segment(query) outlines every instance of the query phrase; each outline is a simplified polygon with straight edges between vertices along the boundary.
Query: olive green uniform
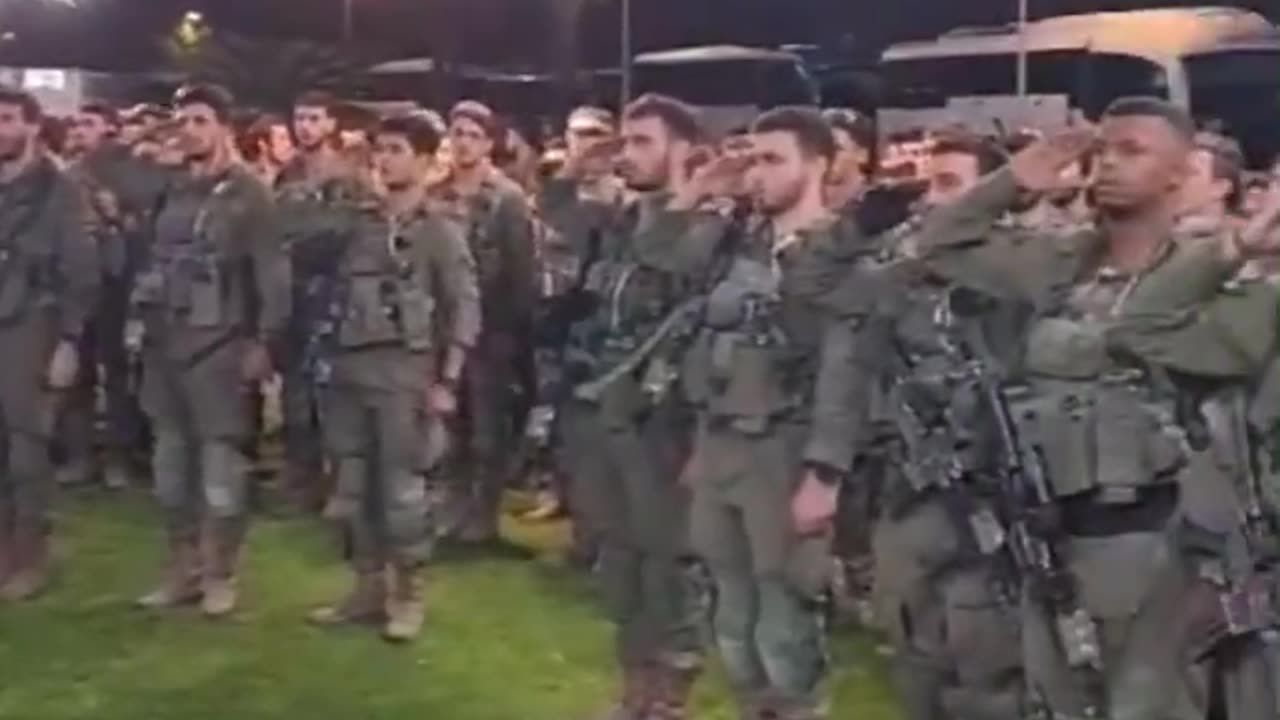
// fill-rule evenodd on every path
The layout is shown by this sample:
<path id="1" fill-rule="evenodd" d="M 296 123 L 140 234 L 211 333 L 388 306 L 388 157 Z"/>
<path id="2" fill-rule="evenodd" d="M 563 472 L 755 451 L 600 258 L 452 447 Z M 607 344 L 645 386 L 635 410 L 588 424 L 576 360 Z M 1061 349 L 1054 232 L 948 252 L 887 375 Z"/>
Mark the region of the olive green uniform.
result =
<path id="1" fill-rule="evenodd" d="M 862 277 L 841 298 L 840 321 L 830 327 L 823 344 L 823 359 L 814 414 L 815 438 L 827 439 L 808 448 L 807 461 L 848 477 L 846 483 L 864 482 L 866 477 L 851 473 L 861 456 L 886 457 L 886 475 L 871 539 L 875 565 L 874 597 L 877 622 L 893 644 L 895 680 L 905 715 L 913 720 L 1021 718 L 1024 710 L 1018 608 L 1000 589 L 1017 586 L 998 560 L 1001 543 L 978 534 L 999 526 L 1000 458 L 992 450 L 995 427 L 974 401 L 976 387 L 957 348 L 947 308 L 951 284 L 930 274 L 922 262 L 900 259 L 870 270 L 875 278 Z M 1016 337 L 1004 337 L 997 347 L 1016 346 Z M 999 294 L 998 288 L 982 287 L 982 292 Z"/>
<path id="2" fill-rule="evenodd" d="M 525 371 L 531 361 L 529 343 L 536 292 L 535 247 L 529 206 L 523 190 L 494 170 L 474 196 L 464 197 L 448 185 L 436 191 L 435 200 L 460 221 L 477 266 L 483 313 L 483 331 L 467 363 L 462 401 L 464 426 L 458 454 L 456 508 L 464 535 L 476 541 L 496 538 L 502 493 L 511 470 L 509 452 L 515 445 L 523 421 L 518 400 Z"/>
<path id="3" fill-rule="evenodd" d="M 0 347 L 5 349 L 4 373 L 0 373 L 0 440 L 4 468 L 0 478 L 0 583 L 12 572 L 43 559 L 51 520 L 52 478 L 49 451 L 60 394 L 49 389 L 47 375 L 52 354 L 60 339 L 76 341 L 94 304 L 98 281 L 96 251 L 85 232 L 86 210 L 80 190 L 46 158 L 39 157 L 16 177 L 0 186 Z"/>
<path id="4" fill-rule="evenodd" d="M 247 169 L 235 166 L 211 178 L 179 178 L 164 191 L 162 208 L 155 219 L 154 244 L 133 293 L 134 312 L 145 327 L 142 403 L 155 429 L 154 467 L 157 497 L 166 514 L 172 544 L 194 544 L 204 522 L 210 554 L 204 568 L 206 581 L 226 582 L 234 579 L 236 560 L 247 526 L 247 462 L 242 449 L 254 429 L 248 400 L 250 388 L 241 373 L 249 343 L 273 337 L 283 327 L 288 307 L 288 262 L 278 241 L 273 208 L 266 190 Z"/>
<path id="5" fill-rule="evenodd" d="M 805 537 L 796 534 L 790 512 L 791 499 L 803 474 L 803 463 L 812 428 L 810 421 L 821 344 L 839 280 L 855 269 L 848 253 L 848 227 L 834 222 L 776 240 L 767 226 L 760 228 L 738 247 L 731 265 L 708 297 L 703 327 L 686 358 L 684 381 L 690 399 L 698 409 L 698 433 L 695 444 L 691 533 L 695 550 L 708 564 L 718 593 L 714 624 L 718 647 L 746 713 L 771 711 L 781 718 L 811 718 L 819 714 L 825 665 L 819 607 L 830 578 L 829 538 L 824 535 Z"/>
<path id="6" fill-rule="evenodd" d="M 598 575 L 616 627 L 616 656 L 629 684 L 653 672 L 673 682 L 691 680 L 702 661 L 695 606 L 681 562 L 687 551 L 687 497 L 676 481 L 686 457 L 690 430 L 687 414 L 674 393 L 645 394 L 644 367 L 619 372 L 680 302 L 696 291 L 724 224 L 716 214 L 669 212 L 665 195 L 655 194 L 638 199 L 601 238 L 602 247 L 589 270 L 586 287 L 595 300 L 593 312 L 573 327 L 568 374 L 580 382 L 563 411 L 563 434 L 578 517 L 600 541 Z M 586 383 L 595 383 L 599 392 L 583 393 Z"/>
<path id="7" fill-rule="evenodd" d="M 424 475 L 439 458 L 429 457 L 427 388 L 443 379 L 437 376 L 449 348 L 472 348 L 480 331 L 480 311 L 475 266 L 468 248 L 454 225 L 421 209 L 391 222 L 376 204 L 358 209 L 338 259 L 335 332 L 326 361 L 332 364 L 331 379 L 324 393 L 326 447 L 336 466 L 336 504 L 352 527 L 357 565 L 417 567 L 427 559 L 430 539 Z"/>
<path id="8" fill-rule="evenodd" d="M 936 212 L 923 230 L 921 247 L 936 265 L 952 272 L 992 273 L 1012 282 L 1040 311 L 1029 332 L 1021 373 L 1005 392 L 1025 450 L 1043 458 L 1065 531 L 1059 547 L 1075 580 L 1083 607 L 1097 622 L 1103 670 L 1090 680 L 1069 665 L 1051 613 L 1038 599 L 1025 595 L 1023 630 L 1030 693 L 1058 715 L 1079 716 L 1091 708 L 1112 718 L 1192 718 L 1202 716 L 1185 653 L 1187 643 L 1185 612 L 1193 583 L 1176 530 L 1180 525 L 1180 484 L 1185 482 L 1186 449 L 1175 406 L 1181 390 L 1164 383 L 1156 350 L 1176 336 L 1159 319 L 1193 311 L 1215 295 L 1216 285 L 1198 286 L 1180 281 L 1182 266 L 1215 271 L 1211 257 L 1196 250 L 1204 245 L 1170 239 L 1145 273 L 1128 276 L 1097 265 L 1105 238 L 1096 230 L 1008 242 L 992 236 L 992 225 L 1013 203 L 1018 189 L 1011 173 L 1005 170 L 989 178 L 956 205 Z M 1237 369 L 1225 365 L 1208 369 L 1230 375 Z"/>
<path id="9" fill-rule="evenodd" d="M 345 222 L 342 213 L 360 194 L 353 182 L 340 178 L 315 179 L 308 176 L 305 163 L 300 159 L 283 169 L 276 182 L 275 195 L 284 246 L 290 257 L 293 283 L 290 318 L 280 348 L 285 453 L 288 490 L 299 495 L 304 502 L 314 502 L 325 490 L 319 484 L 324 471 L 322 427 L 314 364 L 315 335 L 332 299 L 336 263 L 340 250 L 340 232 Z"/>

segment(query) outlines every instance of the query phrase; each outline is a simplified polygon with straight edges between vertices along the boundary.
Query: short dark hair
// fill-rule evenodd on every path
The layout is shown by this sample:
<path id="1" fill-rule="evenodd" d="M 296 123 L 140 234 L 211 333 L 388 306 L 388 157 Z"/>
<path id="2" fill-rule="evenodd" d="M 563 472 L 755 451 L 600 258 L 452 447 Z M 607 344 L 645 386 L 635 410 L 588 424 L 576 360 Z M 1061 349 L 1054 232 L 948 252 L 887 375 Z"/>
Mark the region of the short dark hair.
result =
<path id="1" fill-rule="evenodd" d="M 5 85 L 0 87 L 0 105 L 16 106 L 21 110 L 24 121 L 29 124 L 40 124 L 43 118 L 43 109 L 39 101 L 30 92 L 14 87 Z"/>
<path id="2" fill-rule="evenodd" d="M 305 107 L 314 108 L 322 108 L 332 117 L 335 113 L 335 109 L 340 103 L 336 96 L 329 92 L 321 90 L 309 90 L 296 97 L 293 103 L 293 108 Z"/>
<path id="3" fill-rule="evenodd" d="M 386 135 L 394 135 L 403 136 L 417 155 L 432 155 L 438 150 L 441 143 L 441 136 L 432 122 L 419 115 L 402 115 L 385 119 L 379 122 L 373 131 L 373 136 Z"/>
<path id="4" fill-rule="evenodd" d="M 105 102 L 99 101 L 90 101 L 82 104 L 79 109 L 80 113 L 98 116 L 107 124 L 114 127 L 119 125 L 119 113 L 115 107 Z"/>
<path id="5" fill-rule="evenodd" d="M 633 121 L 651 118 L 657 119 L 665 126 L 669 133 L 678 139 L 694 144 L 705 142 L 706 134 L 697 111 L 687 104 L 671 97 L 655 94 L 646 94 L 631 103 L 625 108 L 623 116 L 626 121 Z"/>
<path id="6" fill-rule="evenodd" d="M 169 112 L 160 106 L 152 103 L 143 103 L 134 106 L 121 113 L 121 118 L 124 123 L 143 123 L 148 120 L 153 120 L 158 123 L 167 121 L 170 117 Z"/>
<path id="7" fill-rule="evenodd" d="M 836 143 L 832 129 L 818 109 L 807 107 L 782 107 L 764 113 L 753 123 L 752 132 L 756 134 L 778 132 L 792 135 L 803 153 L 808 156 L 824 159 L 829 161 L 834 158 L 836 151 Z"/>
<path id="8" fill-rule="evenodd" d="M 213 84 L 194 84 L 184 86 L 178 89 L 174 95 L 173 102 L 174 107 L 181 108 L 199 104 L 205 105 L 212 109 L 218 121 L 224 124 L 229 123 L 234 104 L 234 97 L 228 90 L 221 86 Z"/>
<path id="9" fill-rule="evenodd" d="M 449 120 L 451 124 L 460 120 L 467 120 L 478 124 L 490 139 L 496 140 L 500 133 L 500 124 L 496 115 L 489 107 L 477 101 L 471 100 L 465 100 L 456 104 L 450 111 Z"/>
<path id="10" fill-rule="evenodd" d="M 973 134 L 954 132 L 945 134 L 936 139 L 929 152 L 930 156 L 935 157 L 952 154 L 967 155 L 977 160 L 979 175 L 987 175 L 1003 167 L 1008 158 L 1002 148 L 993 140 Z"/>
<path id="11" fill-rule="evenodd" d="M 1195 136 L 1195 149 L 1208 153 L 1211 159 L 1211 173 L 1214 180 L 1228 182 L 1231 190 L 1226 200 L 1229 207 L 1236 208 L 1242 199 L 1244 188 L 1245 157 L 1240 145 L 1233 139 L 1221 134 L 1210 132 L 1201 132 Z"/>
<path id="12" fill-rule="evenodd" d="M 830 108 L 823 111 L 823 117 L 833 131 L 844 132 L 857 146 L 872 152 L 876 149 L 877 141 L 875 123 L 867 116 L 854 110 L 842 108 Z"/>
<path id="13" fill-rule="evenodd" d="M 263 114 L 256 118 L 242 134 L 239 146 L 242 155 L 251 162 L 260 159 L 262 151 L 260 147 L 261 142 L 270 141 L 271 131 L 276 126 L 287 126 L 286 122 L 280 117 L 272 114 Z"/>
<path id="14" fill-rule="evenodd" d="M 1196 132 L 1196 127 L 1193 117 L 1184 109 L 1164 99 L 1151 96 L 1134 96 L 1117 99 L 1104 111 L 1103 118 L 1132 117 L 1152 117 L 1161 119 L 1181 137 L 1189 143 L 1193 142 Z"/>

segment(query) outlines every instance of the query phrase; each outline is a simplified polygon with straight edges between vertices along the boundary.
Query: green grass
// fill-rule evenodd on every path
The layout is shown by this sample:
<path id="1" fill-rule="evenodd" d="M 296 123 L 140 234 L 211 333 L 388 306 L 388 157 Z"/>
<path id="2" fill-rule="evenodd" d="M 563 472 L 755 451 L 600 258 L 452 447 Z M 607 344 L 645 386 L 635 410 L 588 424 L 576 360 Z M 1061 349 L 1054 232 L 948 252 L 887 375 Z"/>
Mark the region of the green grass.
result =
<path id="1" fill-rule="evenodd" d="M 614 680 L 609 664 L 610 628 L 595 604 L 589 582 L 562 569 L 555 559 L 556 531 L 516 527 L 510 532 L 537 552 L 534 560 L 472 560 L 440 563 L 431 570 L 428 629 L 418 644 L 394 648 L 363 630 L 323 631 L 302 622 L 306 610 L 343 592 L 347 582 L 331 532 L 312 520 L 259 520 L 254 528 L 244 572 L 244 607 L 230 623 L 209 623 L 190 610 L 162 616 L 132 610 L 131 599 L 152 582 L 161 559 L 161 541 L 155 513 L 141 496 L 121 498 L 86 491 L 64 502 L 58 537 L 59 577 L 53 592 L 29 606 L 0 606 L 0 718 L 7 720 L 248 720 L 290 718 L 349 720 L 571 720 L 588 718 L 610 697 Z M 880 664 L 864 638 L 841 638 L 837 643 L 836 719 L 897 720 Z M 721 684 L 713 677 L 700 687 L 698 717 L 713 720 L 734 718 Z"/>

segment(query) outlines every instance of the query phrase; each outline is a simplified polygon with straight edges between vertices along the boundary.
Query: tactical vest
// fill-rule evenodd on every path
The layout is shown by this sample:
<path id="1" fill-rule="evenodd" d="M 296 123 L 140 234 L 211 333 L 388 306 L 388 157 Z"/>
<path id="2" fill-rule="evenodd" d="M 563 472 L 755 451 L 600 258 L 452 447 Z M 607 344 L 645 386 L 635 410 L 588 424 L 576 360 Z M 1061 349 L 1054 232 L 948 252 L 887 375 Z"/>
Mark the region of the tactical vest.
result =
<path id="1" fill-rule="evenodd" d="M 1055 317 L 1038 320 L 1032 328 L 1026 362 L 1026 383 L 1008 388 L 1005 393 L 1022 443 L 1043 457 L 1054 492 L 1060 499 L 1094 492 L 1099 502 L 1124 504 L 1136 501 L 1142 489 L 1175 482 L 1187 458 L 1185 435 L 1177 425 L 1173 393 L 1145 368 L 1120 365 L 1108 354 L 1103 321 Z"/>
<path id="2" fill-rule="evenodd" d="M 780 300 L 780 277 L 777 269 L 760 260 L 740 256 L 735 258 L 725 277 L 708 295 L 703 328 L 686 358 L 685 387 L 689 400 L 715 418 L 746 434 L 766 433 L 776 420 L 805 403 L 788 376 L 784 360 L 789 340 L 777 322 Z"/>
<path id="3" fill-rule="evenodd" d="M 135 307 L 160 309 L 171 323 L 195 329 L 212 329 L 224 327 L 229 321 L 232 263 L 222 252 L 226 227 L 215 227 L 214 213 L 227 210 L 234 191 L 234 180 L 228 178 L 219 181 L 197 211 L 190 232 L 177 238 L 157 239 L 147 270 L 138 275 L 132 300 Z"/>
<path id="4" fill-rule="evenodd" d="M 414 352 L 428 351 L 434 344 L 434 318 L 435 302 L 430 289 L 430 281 L 422 276 L 413 260 L 414 246 L 405 226 L 390 225 L 380 218 L 369 217 L 363 229 L 346 249 L 338 271 L 339 295 L 336 340 L 339 348 L 351 350 L 380 346 L 400 346 Z"/>
<path id="5" fill-rule="evenodd" d="M 882 399 L 883 406 L 877 410 L 887 415 L 897 438 L 893 446 L 904 478 L 914 494 L 950 487 L 962 479 L 971 486 L 989 477 L 996 464 L 990 433 L 993 424 L 982 408 L 977 377 L 969 372 L 965 361 L 948 344 L 949 322 L 942 315 L 946 310 L 946 290 L 918 286 L 913 289 L 912 302 L 896 323 L 893 379 Z"/>
<path id="6" fill-rule="evenodd" d="M 59 277 L 57 237 L 33 241 L 28 235 L 40 219 L 49 200 L 56 174 L 52 166 L 41 165 L 33 171 L 33 176 L 22 180 L 9 190 L 10 195 L 0 200 L 0 323 L 7 323 L 22 316 L 31 309 L 52 304 L 60 292 L 63 278 Z"/>

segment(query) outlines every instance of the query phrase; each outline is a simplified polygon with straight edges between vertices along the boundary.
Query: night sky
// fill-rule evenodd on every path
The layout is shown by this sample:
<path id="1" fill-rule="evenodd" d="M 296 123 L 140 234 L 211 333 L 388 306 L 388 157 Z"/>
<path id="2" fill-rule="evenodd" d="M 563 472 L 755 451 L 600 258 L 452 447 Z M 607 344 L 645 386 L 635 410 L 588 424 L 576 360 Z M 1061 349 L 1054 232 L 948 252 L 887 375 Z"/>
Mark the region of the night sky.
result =
<path id="1" fill-rule="evenodd" d="M 273 37 L 304 37 L 333 42 L 340 37 L 342 0 L 78 0 L 80 10 L 67 9 L 50 0 L 0 0 L 0 28 L 17 33 L 17 39 L 0 45 L 0 61 L 5 64 L 78 65 L 103 68 L 136 69 L 159 65 L 158 39 L 188 9 L 203 11 L 214 28 Z M 1015 0 L 633 0 L 638 49 L 724 41 L 754 44 L 797 42 L 837 43 L 842 37 L 867 50 L 896 40 L 933 34 L 959 24 L 1008 22 L 1014 18 Z M 544 64 L 548 56 L 545 4 L 553 0 L 356 0 L 356 38 L 366 51 L 383 58 L 431 53 L 425 28 L 435 21 L 454 25 L 465 61 L 515 67 Z M 617 55 L 618 0 L 588 0 L 580 53 L 586 65 L 610 64 Z M 1125 0 L 1030 0 L 1035 16 L 1102 9 L 1205 4 L 1200 2 Z M 1231 4 L 1268 11 L 1280 21 L 1280 0 L 1243 0 Z"/>

